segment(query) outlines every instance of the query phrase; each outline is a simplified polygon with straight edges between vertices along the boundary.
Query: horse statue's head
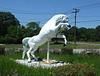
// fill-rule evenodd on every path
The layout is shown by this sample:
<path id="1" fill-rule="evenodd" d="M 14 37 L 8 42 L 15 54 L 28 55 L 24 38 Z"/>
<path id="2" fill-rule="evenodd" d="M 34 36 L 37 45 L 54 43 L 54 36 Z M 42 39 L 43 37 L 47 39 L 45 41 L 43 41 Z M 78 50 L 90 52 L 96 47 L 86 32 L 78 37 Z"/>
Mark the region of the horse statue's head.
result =
<path id="1" fill-rule="evenodd" d="M 70 15 L 67 16 L 63 14 L 57 14 L 59 15 L 55 15 L 53 18 L 55 21 L 56 19 L 56 26 L 60 23 L 68 23 L 68 20 Z M 62 25 L 61 28 L 65 28 L 66 27 Z M 71 27 L 71 25 L 69 24 L 66 26 Z"/>

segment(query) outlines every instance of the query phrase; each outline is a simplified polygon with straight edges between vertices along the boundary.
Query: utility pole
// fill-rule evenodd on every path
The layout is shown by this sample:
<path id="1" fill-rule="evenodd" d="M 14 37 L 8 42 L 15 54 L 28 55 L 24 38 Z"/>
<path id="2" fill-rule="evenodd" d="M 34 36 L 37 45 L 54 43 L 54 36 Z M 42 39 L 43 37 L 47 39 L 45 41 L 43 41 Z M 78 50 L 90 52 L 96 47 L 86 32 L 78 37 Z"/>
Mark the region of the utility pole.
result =
<path id="1" fill-rule="evenodd" d="M 77 12 L 81 11 L 80 10 L 75 8 L 73 10 L 75 11 L 71 13 L 75 13 L 75 24 L 74 35 L 74 42 L 76 45 L 76 20 Z"/>

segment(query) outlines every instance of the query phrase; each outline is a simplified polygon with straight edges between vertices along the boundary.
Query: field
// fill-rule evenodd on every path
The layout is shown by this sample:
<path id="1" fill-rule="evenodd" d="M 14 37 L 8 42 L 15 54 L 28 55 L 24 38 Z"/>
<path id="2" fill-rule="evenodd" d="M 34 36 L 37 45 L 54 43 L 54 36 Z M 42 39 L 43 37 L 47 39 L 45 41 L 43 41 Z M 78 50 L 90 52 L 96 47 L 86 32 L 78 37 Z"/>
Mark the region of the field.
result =
<path id="1" fill-rule="evenodd" d="M 79 44 L 81 45 L 77 44 L 72 44 L 68 43 L 68 45 L 64 47 L 70 47 L 74 49 L 100 49 L 100 45 L 89 45 Z M 63 44 L 55 44 L 52 42 L 50 42 L 50 48 L 56 48 L 60 49 L 63 48 Z M 6 44 L 5 47 L 9 47 L 22 48 L 22 44 Z M 82 43 L 90 43 L 95 44 L 100 44 L 100 42 L 82 42 Z M 40 48 L 47 48 L 47 43 L 45 43 L 45 44 L 39 47 Z M 80 41 L 76 43 L 81 43 Z"/>
<path id="2" fill-rule="evenodd" d="M 12 75 L 18 76 L 16 75 L 21 76 L 50 76 L 50 69 L 44 69 L 40 67 L 39 68 L 29 67 L 22 65 L 19 64 L 13 61 L 13 60 L 17 59 L 21 59 L 22 53 L 22 51 L 16 53 L 14 52 L 10 52 L 12 53 L 5 55 L 7 56 L 1 55 L 0 56 L 0 76 L 8 76 L 6 75 L 10 76 L 14 76 Z M 56 54 L 50 53 L 50 59 L 55 59 L 55 60 L 68 62 L 72 64 L 83 64 L 81 65 L 87 64 L 91 66 L 95 67 L 98 73 L 98 76 L 100 76 L 100 56 L 94 55 L 80 55 L 76 54 L 74 55 L 70 55 L 66 54 L 68 55 Z M 100 49 L 100 45 L 83 45 L 73 44 L 69 44 L 65 47 L 78 48 L 82 49 L 83 48 Z M 50 43 L 50 48 L 59 48 L 59 49 L 63 47 L 63 44 L 55 44 L 55 45 L 52 43 Z M 6 45 L 5 46 L 5 47 L 9 47 L 22 48 L 22 45 L 20 44 L 8 44 Z M 40 53 L 36 52 L 35 55 L 40 57 L 42 58 L 46 58 L 46 53 Z M 42 46 L 38 48 L 47 48 L 47 43 Z"/>

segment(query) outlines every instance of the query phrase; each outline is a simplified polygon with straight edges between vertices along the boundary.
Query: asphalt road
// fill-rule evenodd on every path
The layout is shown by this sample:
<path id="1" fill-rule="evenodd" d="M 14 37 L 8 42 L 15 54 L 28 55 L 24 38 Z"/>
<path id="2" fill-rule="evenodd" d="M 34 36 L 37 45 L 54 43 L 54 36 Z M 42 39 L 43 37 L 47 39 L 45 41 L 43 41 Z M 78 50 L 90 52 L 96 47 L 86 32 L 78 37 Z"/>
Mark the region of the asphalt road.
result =
<path id="1" fill-rule="evenodd" d="M 76 42 L 76 44 L 80 44 L 89 45 L 100 45 L 100 44 L 90 43 L 88 43 Z M 75 43 L 73 42 L 67 42 L 73 44 Z"/>

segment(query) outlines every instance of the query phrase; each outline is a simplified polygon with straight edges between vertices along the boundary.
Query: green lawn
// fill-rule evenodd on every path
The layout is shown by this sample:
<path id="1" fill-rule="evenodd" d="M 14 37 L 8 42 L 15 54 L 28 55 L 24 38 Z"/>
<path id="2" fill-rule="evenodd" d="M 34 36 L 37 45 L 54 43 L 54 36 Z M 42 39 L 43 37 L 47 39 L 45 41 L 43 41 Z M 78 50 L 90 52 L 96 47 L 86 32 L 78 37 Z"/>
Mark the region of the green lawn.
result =
<path id="1" fill-rule="evenodd" d="M 22 57 L 22 51 L 17 53 L 12 52 L 11 54 L 6 54 L 6 56 L 0 55 L 0 76 L 8 76 L 6 75 L 12 76 L 18 73 L 19 76 L 49 76 L 50 73 L 50 69 L 44 69 L 40 67 L 38 68 L 31 67 L 31 68 L 28 67 L 17 63 L 12 60 L 19 59 L 23 58 Z M 72 64 L 87 64 L 91 66 L 95 67 L 98 72 L 98 76 L 100 76 L 100 56 L 92 55 L 77 55 L 79 54 L 72 55 L 68 55 L 56 54 L 50 53 L 50 59 L 54 59 L 60 61 L 68 62 Z M 88 49 L 86 48 L 93 49 L 100 49 L 100 45 L 87 45 L 71 44 L 67 44 L 66 48 L 67 47 L 68 47 L 80 49 Z M 22 48 L 22 44 L 7 44 L 4 46 L 8 48 L 9 47 L 19 48 Z M 63 44 L 53 44 L 51 41 L 50 46 L 50 48 L 57 48 L 61 49 L 63 46 Z M 40 57 L 42 58 L 46 58 L 46 53 L 39 53 L 41 52 L 37 53 L 36 51 L 35 55 Z M 39 47 L 40 49 L 43 48 L 47 48 L 47 43 Z M 13 72 L 18 71 L 15 73 Z M 24 57 L 27 58 L 27 57 L 28 56 Z"/>
<path id="2" fill-rule="evenodd" d="M 9 55 L 5 56 L 1 56 L 0 54 L 0 70 L 1 76 L 3 75 L 4 76 L 8 75 L 10 76 L 14 75 L 14 71 L 18 70 L 17 71 L 17 72 L 19 75 L 20 76 L 49 76 L 50 72 L 50 69 L 44 69 L 40 67 L 38 68 L 30 67 L 30 68 L 26 66 L 19 64 L 13 61 L 13 60 L 17 59 L 21 59 L 22 53 L 22 52 L 18 53 L 13 53 Z M 98 76 L 100 76 L 100 56 L 86 55 L 76 55 L 78 54 L 74 55 L 69 55 L 55 54 L 50 53 L 50 59 L 55 59 L 55 60 L 68 62 L 72 64 L 84 64 L 82 65 L 86 64 L 91 65 L 89 66 L 95 67 L 98 73 Z M 40 56 L 42 58 L 46 58 L 46 53 L 35 53 L 36 56 Z"/>
<path id="3" fill-rule="evenodd" d="M 100 49 L 100 45 L 91 45 L 77 44 L 68 44 L 64 47 L 70 47 L 74 49 Z M 50 48 L 56 48 L 60 49 L 63 48 L 63 44 L 55 44 L 52 42 L 50 42 Z M 8 47 L 22 48 L 22 44 L 7 44 L 3 46 Z M 40 48 L 47 48 L 47 43 L 45 43 L 45 44 L 39 47 Z M 100 42 L 83 42 L 86 43 L 91 43 L 100 44 Z"/>

